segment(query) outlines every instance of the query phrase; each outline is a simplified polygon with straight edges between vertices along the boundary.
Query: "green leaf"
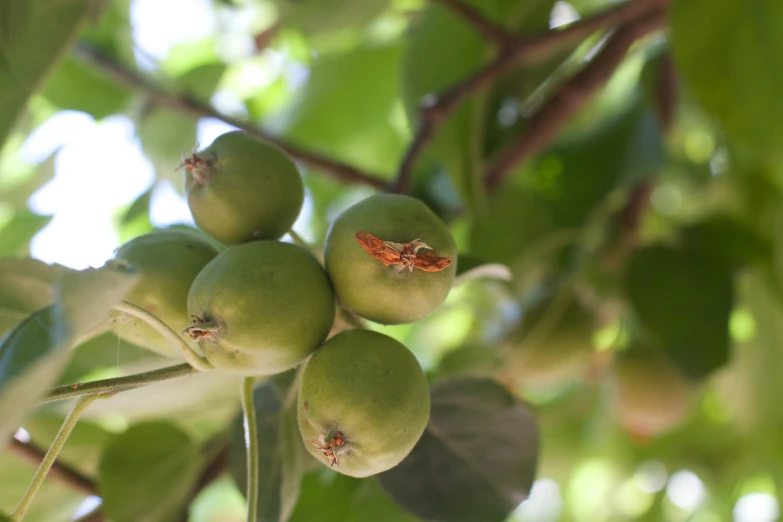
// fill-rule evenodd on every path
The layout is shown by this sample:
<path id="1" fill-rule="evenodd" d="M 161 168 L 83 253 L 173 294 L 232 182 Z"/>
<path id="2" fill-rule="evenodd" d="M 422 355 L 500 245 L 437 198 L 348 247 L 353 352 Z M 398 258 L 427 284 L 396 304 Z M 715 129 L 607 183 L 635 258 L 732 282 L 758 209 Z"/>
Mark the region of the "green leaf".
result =
<path id="1" fill-rule="evenodd" d="M 132 426 L 125 432 L 110 440 L 100 460 L 97 480 L 99 492 L 103 500 L 103 509 L 108 517 L 118 522 L 166 522 L 176 519 L 198 477 L 201 461 L 198 447 L 186 432 L 168 422 L 149 422 Z"/>
<path id="2" fill-rule="evenodd" d="M 364 479 L 356 479 L 325 470 L 305 475 L 302 483 L 302 494 L 300 501 L 288 522 L 308 522 L 315 520 L 350 522 L 414 522 L 418 519 L 400 508 L 385 493 L 374 478 Z"/>
<path id="3" fill-rule="evenodd" d="M 119 301 L 135 285 L 136 277 L 122 271 L 89 269 L 84 271 L 63 273 L 56 286 L 57 299 L 54 304 L 31 315 L 0 340 L 0 440 L 4 440 L 17 429 L 26 413 L 56 380 L 70 357 L 69 349 L 77 338 L 88 332 L 107 318 L 110 307 Z"/>
<path id="4" fill-rule="evenodd" d="M 137 133 L 140 139 L 144 153 L 152 161 L 159 179 L 168 179 L 179 191 L 184 191 L 184 175 L 180 168 L 182 164 L 182 155 L 189 153 L 197 147 L 196 139 L 197 119 L 180 111 L 166 107 L 153 107 L 137 125 Z M 209 98 L 219 82 L 225 69 L 225 65 L 209 63 L 191 69 L 174 79 L 181 91 L 203 100 Z M 204 148 L 210 144 L 199 144 Z"/>
<path id="5" fill-rule="evenodd" d="M 389 122 L 399 109 L 399 67 L 402 54 L 400 46 L 395 44 L 378 47 L 363 47 L 342 54 L 321 56 L 314 61 L 306 83 L 289 108 L 280 116 L 277 124 L 285 136 L 295 142 L 330 154 L 363 168 L 392 176 L 394 167 L 403 151 L 405 132 Z"/>
<path id="6" fill-rule="evenodd" d="M 740 268 L 745 265 L 760 262 L 771 259 L 773 248 L 770 239 L 739 218 L 724 214 L 715 214 L 684 228 L 681 232 L 683 243 L 691 247 L 709 252 L 719 258 L 724 263 L 732 267 Z"/>
<path id="7" fill-rule="evenodd" d="M 424 434 L 411 453 L 401 464 L 379 476 L 380 482 L 398 503 L 425 519 L 447 522 L 501 522 L 528 496 L 535 477 L 539 450 L 539 437 L 536 422 L 529 409 L 517 401 L 497 382 L 484 378 L 454 378 L 437 383 L 431 390 L 432 406 L 430 421 Z"/>
<path id="8" fill-rule="evenodd" d="M 732 0 L 678 0 L 672 3 L 670 15 L 674 56 L 680 72 L 705 109 L 717 119 L 728 135 L 751 149 L 760 156 L 778 162 L 783 159 L 783 149 L 779 146 L 783 139 L 783 104 L 780 94 L 783 89 L 783 15 L 783 4 L 777 0 L 756 0 L 752 2 L 739 2 Z"/>
<path id="9" fill-rule="evenodd" d="M 11 0 L 2 3 L 0 22 L 2 29 L 0 33 L 0 145 L 1 147 L 30 96 L 41 88 L 50 73 L 72 45 L 96 4 L 95 0 Z"/>
<path id="10" fill-rule="evenodd" d="M 709 253 L 701 250 L 654 245 L 635 252 L 628 264 L 624 278 L 625 291 L 637 319 L 653 340 L 688 377 L 695 378 L 704 377 L 725 364 L 729 357 L 729 317 L 734 301 L 732 270 Z"/>
<path id="11" fill-rule="evenodd" d="M 31 258 L 8 258 L 0 260 L 0 308 L 21 312 L 26 315 L 50 305 L 56 300 L 55 285 L 59 279 L 68 269 L 59 265 L 50 265 Z"/>
<path id="12" fill-rule="evenodd" d="M 296 393 L 298 389 L 298 380 L 291 381 L 295 373 L 291 371 L 261 385 L 254 389 L 254 402 L 257 418 L 260 468 L 258 522 L 284 522 L 288 520 L 299 498 L 301 475 L 310 464 L 315 464 L 315 460 L 304 450 L 298 429 L 296 417 Z M 241 413 L 232 421 L 229 461 L 230 471 L 240 490 L 245 493 L 247 487 L 245 435 Z"/>
<path id="13" fill-rule="evenodd" d="M 13 218 L 0 228 L 0 256 L 4 256 L 25 255 L 29 253 L 29 243 L 34 236 L 51 221 L 52 216 L 43 216 L 27 211 L 15 214 Z"/>
<path id="14" fill-rule="evenodd" d="M 295 27 L 306 34 L 313 35 L 348 28 L 361 28 L 378 16 L 389 5 L 389 0 L 341 0 L 336 2 L 332 0 L 273 0 L 279 11 L 281 21 L 288 26 Z"/>
<path id="15" fill-rule="evenodd" d="M 75 57 L 67 57 L 60 65 L 42 90 L 42 95 L 59 108 L 82 111 L 87 113 L 98 119 L 117 113 L 123 112 L 130 101 L 133 93 L 130 89 L 120 85 L 114 81 L 106 74 Z"/>

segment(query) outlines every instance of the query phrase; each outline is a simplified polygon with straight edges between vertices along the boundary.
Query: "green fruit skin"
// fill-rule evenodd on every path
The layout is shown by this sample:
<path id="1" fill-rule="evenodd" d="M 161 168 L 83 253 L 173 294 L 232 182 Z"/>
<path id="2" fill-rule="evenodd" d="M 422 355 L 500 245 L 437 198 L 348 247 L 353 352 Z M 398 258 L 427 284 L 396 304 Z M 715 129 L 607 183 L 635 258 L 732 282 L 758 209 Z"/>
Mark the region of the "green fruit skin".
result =
<path id="1" fill-rule="evenodd" d="M 620 423 L 632 434 L 645 437 L 657 436 L 671 431 L 683 423 L 690 411 L 695 393 L 695 388 L 664 356 L 647 347 L 631 346 L 625 351 L 618 354 L 608 380 L 611 402 L 615 415 Z"/>
<path id="2" fill-rule="evenodd" d="M 282 237 L 296 221 L 304 203 L 304 186 L 296 166 L 286 153 L 272 144 L 257 139 L 241 131 L 222 134 L 212 144 L 196 155 L 208 162 L 210 166 L 205 174 L 206 182 L 201 184 L 190 170 L 186 174 L 186 187 L 188 204 L 196 224 L 203 230 L 224 244 L 233 245 L 256 239 L 276 239 Z"/>
<path id="3" fill-rule="evenodd" d="M 457 246 L 447 226 L 425 204 L 414 198 L 402 195 L 385 194 L 372 196 L 345 210 L 330 226 L 325 243 L 325 265 L 339 298 L 343 305 L 363 317 L 382 324 L 397 324 L 414 322 L 432 313 L 446 298 L 454 281 L 457 265 Z M 420 251 L 451 258 L 451 264 L 440 272 L 424 272 L 415 268 L 413 272 L 393 266 L 388 267 L 368 254 L 358 243 L 355 236 L 357 231 L 367 232 L 380 239 L 397 243 L 406 243 L 418 238 L 433 249 Z"/>
<path id="4" fill-rule="evenodd" d="M 404 345 L 386 335 L 366 330 L 347 330 L 331 338 L 309 360 L 302 375 L 298 401 L 298 422 L 303 441 L 308 451 L 327 467 L 331 463 L 312 442 L 330 438 L 338 431 L 342 433 L 346 442 L 335 451 L 339 461 L 332 469 L 349 476 L 364 477 L 380 473 L 397 465 L 409 454 L 423 433 L 428 421 L 430 412 L 430 399 L 427 381 L 416 358 Z"/>
<path id="5" fill-rule="evenodd" d="M 188 312 L 205 321 L 214 321 L 218 329 L 214 338 L 200 339 L 199 344 L 207 359 L 218 369 L 249 375 L 270 375 L 285 371 L 301 363 L 327 337 L 335 318 L 334 295 L 326 273 L 315 257 L 303 247 L 275 241 L 256 241 L 228 248 L 205 267 L 194 281 L 188 296 Z"/>
<path id="6" fill-rule="evenodd" d="M 131 265 L 140 275 L 140 281 L 126 297 L 127 300 L 144 308 L 155 315 L 178 333 L 190 323 L 187 307 L 188 293 L 191 285 L 205 265 L 217 256 L 218 252 L 211 244 L 193 233 L 180 230 L 161 230 L 135 238 L 119 248 L 110 264 L 115 263 Z M 113 332 L 123 339 L 166 356 L 181 356 L 180 350 L 143 322 L 133 318 L 112 323 Z M 186 341 L 191 342 L 187 337 L 183 336 Z M 123 314 L 116 313 L 115 318 Z"/>
<path id="7" fill-rule="evenodd" d="M 525 312 L 521 328 L 517 335 L 519 340 L 514 344 L 509 356 L 508 365 L 511 374 L 524 389 L 550 389 L 578 379 L 585 374 L 595 354 L 592 344 L 593 316 L 572 297 L 563 309 L 553 321 L 547 317 L 553 304 L 557 306 L 552 300 L 547 300 Z M 556 308 L 552 313 L 559 313 Z"/>

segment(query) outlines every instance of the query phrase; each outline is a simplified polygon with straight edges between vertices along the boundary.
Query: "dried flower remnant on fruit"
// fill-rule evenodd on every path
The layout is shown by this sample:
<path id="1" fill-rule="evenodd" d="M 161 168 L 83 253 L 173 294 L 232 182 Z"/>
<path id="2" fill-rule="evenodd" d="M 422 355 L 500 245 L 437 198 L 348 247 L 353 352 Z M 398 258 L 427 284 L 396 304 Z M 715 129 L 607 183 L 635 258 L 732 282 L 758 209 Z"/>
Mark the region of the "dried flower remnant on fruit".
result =
<path id="1" fill-rule="evenodd" d="M 182 331 L 182 335 L 187 335 L 191 340 L 198 341 L 202 339 L 212 337 L 215 333 L 214 324 L 207 321 L 206 320 L 196 316 L 191 316 L 193 320 L 193 323 Z"/>
<path id="2" fill-rule="evenodd" d="M 419 250 L 424 249 L 432 250 L 432 248 L 418 238 L 408 243 L 396 243 L 389 241 L 384 241 L 366 232 L 356 231 L 356 238 L 361 247 L 373 257 L 388 266 L 395 266 L 402 270 L 406 268 L 412 273 L 415 267 L 426 272 L 438 272 L 443 270 L 451 264 L 451 259 L 447 257 L 440 257 L 433 253 L 419 253 Z"/>
<path id="3" fill-rule="evenodd" d="M 183 154 L 182 159 L 182 163 L 179 168 L 184 167 L 189 174 L 193 176 L 193 177 L 199 185 L 204 185 L 208 180 L 209 176 L 209 172 L 212 166 L 212 161 L 199 156 L 194 152 L 189 158 Z"/>
<path id="4" fill-rule="evenodd" d="M 342 433 L 338 432 L 330 439 L 329 443 L 311 440 L 311 444 L 323 452 L 324 456 L 329 459 L 331 466 L 337 465 L 339 468 L 339 462 L 335 452 L 335 447 L 342 446 L 346 443 Z"/>

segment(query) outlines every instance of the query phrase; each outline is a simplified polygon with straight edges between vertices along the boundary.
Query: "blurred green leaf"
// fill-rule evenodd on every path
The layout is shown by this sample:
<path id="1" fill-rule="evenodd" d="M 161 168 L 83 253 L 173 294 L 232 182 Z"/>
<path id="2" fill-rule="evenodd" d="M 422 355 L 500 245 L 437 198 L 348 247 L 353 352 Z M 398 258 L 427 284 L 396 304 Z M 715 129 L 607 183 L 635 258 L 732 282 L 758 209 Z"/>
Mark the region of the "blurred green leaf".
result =
<path id="1" fill-rule="evenodd" d="M 670 16 L 674 56 L 680 72 L 706 110 L 715 117 L 730 136 L 751 149 L 761 157 L 776 161 L 783 161 L 783 153 L 780 144 L 783 140 L 783 103 L 780 94 L 783 89 L 783 54 L 778 51 L 783 48 L 783 3 L 777 0 L 757 0 L 753 2 L 737 2 L 733 0 L 676 0 L 672 5 Z"/>
<path id="2" fill-rule="evenodd" d="M 75 57 L 66 57 L 43 88 L 42 95 L 59 108 L 82 111 L 87 113 L 98 119 L 121 112 L 127 107 L 133 94 L 132 90 L 118 84 L 103 72 Z"/>
<path id="3" fill-rule="evenodd" d="M 319 472 L 311 473 L 305 476 L 302 482 L 302 496 L 288 522 L 308 522 L 312 520 L 323 520 L 347 522 L 414 522 L 418 519 L 397 506 L 385 493 L 374 478 L 362 479 L 351 478 L 328 470 L 319 470 Z"/>
<path id="4" fill-rule="evenodd" d="M 411 453 L 400 465 L 379 475 L 380 483 L 400 504 L 425 519 L 446 522 L 502 522 L 528 495 L 536 475 L 539 447 L 538 426 L 529 409 L 517 401 L 498 383 L 490 379 L 469 377 L 444 380 L 432 387 L 432 411 L 427 429 Z"/>
<path id="5" fill-rule="evenodd" d="M 159 179 L 168 179 L 179 191 L 184 192 L 184 175 L 180 168 L 182 164 L 182 155 L 190 153 L 199 145 L 203 148 L 209 144 L 196 144 L 197 119 L 180 111 L 166 107 L 155 106 L 137 122 L 137 133 L 140 139 L 144 153 L 152 161 Z M 174 79 L 174 83 L 184 92 L 203 100 L 208 100 L 219 82 L 225 69 L 225 65 L 212 63 L 199 66 Z"/>
<path id="6" fill-rule="evenodd" d="M 323 151 L 363 168 L 391 176 L 404 147 L 404 132 L 391 123 L 398 109 L 399 87 L 399 66 L 402 54 L 400 46 L 395 44 L 378 47 L 363 47 L 341 54 L 320 56 L 313 63 L 306 83 L 291 105 L 278 117 L 277 125 L 287 138 L 306 146 Z"/>
<path id="7" fill-rule="evenodd" d="M 174 425 L 164 422 L 148 422 L 132 426 L 126 431 L 110 440 L 100 460 L 97 482 L 106 515 L 117 522 L 167 522 L 175 519 L 181 509 L 197 479 L 201 463 L 198 447 L 186 433 Z"/>
<path id="8" fill-rule="evenodd" d="M 70 269 L 57 265 L 50 265 L 38 260 L 30 258 L 6 258 L 0 260 L 0 308 L 2 308 L 29 314 L 52 304 L 55 300 L 55 286 L 60 277 Z"/>
<path id="9" fill-rule="evenodd" d="M 73 0 L 66 2 L 59 0 L 5 0 L 0 9 L 0 57 L 0 148 L 19 115 L 26 105 L 27 99 L 41 87 L 51 72 L 76 39 L 96 4 L 96 0 Z"/>
<path id="10" fill-rule="evenodd" d="M 51 220 L 53 216 L 43 216 L 35 214 L 31 212 L 22 212 L 14 215 L 13 218 L 0 228 L 0 256 L 10 256 L 27 255 L 29 252 L 29 243 L 36 233 L 46 226 Z"/>
<path id="11" fill-rule="evenodd" d="M 23 417 L 39 398 L 55 381 L 71 355 L 68 349 L 77 338 L 88 332 L 107 318 L 110 307 L 120 300 L 135 283 L 137 278 L 127 273 L 113 270 L 91 269 L 79 272 L 64 272 L 56 285 L 58 298 L 55 304 L 31 315 L 0 340 L 0 440 L 4 440 L 17 429 Z"/>
<path id="12" fill-rule="evenodd" d="M 683 243 L 693 248 L 709 252 L 731 267 L 740 268 L 745 265 L 770 260 L 773 253 L 773 247 L 770 239 L 739 218 L 724 214 L 715 214 L 682 229 L 681 234 Z"/>
<path id="13" fill-rule="evenodd" d="M 663 349 L 675 364 L 690 378 L 704 377 L 724 365 L 729 357 L 729 317 L 734 301 L 733 279 L 731 269 L 706 251 L 687 248 L 676 248 L 660 245 L 654 245 L 635 252 L 629 261 L 624 278 L 625 291 L 637 318 L 657 346 Z"/>
<path id="14" fill-rule="evenodd" d="M 361 28 L 370 22 L 382 12 L 389 5 L 389 0 L 278 0 L 272 2 L 278 7 L 281 21 L 285 24 L 296 28 L 308 35 L 337 31 L 346 28 Z"/>

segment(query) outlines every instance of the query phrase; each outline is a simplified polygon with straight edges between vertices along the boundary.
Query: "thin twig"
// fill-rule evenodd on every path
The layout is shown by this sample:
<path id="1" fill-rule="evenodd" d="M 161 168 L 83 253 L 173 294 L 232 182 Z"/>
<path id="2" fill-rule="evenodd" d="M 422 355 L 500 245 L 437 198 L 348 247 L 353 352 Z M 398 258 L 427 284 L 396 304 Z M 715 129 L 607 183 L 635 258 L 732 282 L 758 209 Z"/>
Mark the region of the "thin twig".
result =
<path id="1" fill-rule="evenodd" d="M 486 40 L 493 43 L 503 49 L 510 49 L 516 46 L 519 40 L 517 36 L 513 35 L 504 28 L 497 25 L 488 20 L 476 9 L 460 0 L 433 0 L 456 14 L 472 26 Z"/>
<path id="2" fill-rule="evenodd" d="M 41 404 L 69 398 L 95 394 L 112 394 L 145 386 L 157 382 L 192 374 L 196 371 L 193 367 L 185 363 L 128 376 L 60 386 L 51 389 L 47 395 L 42 399 Z"/>
<path id="3" fill-rule="evenodd" d="M 530 119 L 523 133 L 502 150 L 490 168 L 486 180 L 487 186 L 490 190 L 496 188 L 512 171 L 515 166 L 550 143 L 552 139 L 569 118 L 586 104 L 600 87 L 602 87 L 622 61 L 631 45 L 641 37 L 663 26 L 665 22 L 664 14 L 657 14 L 643 19 L 617 30 L 608 40 L 596 57 L 580 72 L 559 88 L 549 101 Z"/>
<path id="4" fill-rule="evenodd" d="M 381 176 L 364 172 L 355 167 L 293 144 L 274 136 L 270 135 L 248 122 L 223 114 L 207 104 L 181 93 L 170 93 L 143 76 L 109 58 L 92 48 L 84 45 L 76 45 L 75 54 L 99 67 L 119 83 L 144 92 L 157 104 L 170 107 L 197 117 L 208 117 L 217 119 L 259 138 L 274 144 L 301 162 L 346 183 L 364 184 L 379 189 L 385 189 L 386 183 Z"/>
<path id="5" fill-rule="evenodd" d="M 656 112 L 662 131 L 666 134 L 671 128 L 677 103 L 678 91 L 679 86 L 678 81 L 677 72 L 670 55 L 666 53 L 661 58 L 659 62 L 655 106 L 656 104 Z"/>
<path id="6" fill-rule="evenodd" d="M 211 440 L 206 443 L 202 449 L 202 454 L 212 455 L 203 469 L 195 485 L 188 496 L 188 500 L 184 503 L 182 512 L 179 518 L 179 522 L 187 522 L 189 519 L 188 508 L 202 490 L 208 486 L 223 474 L 227 469 L 229 457 L 229 445 L 224 437 L 218 437 L 217 440 Z"/>
<path id="7" fill-rule="evenodd" d="M 245 432 L 247 480 L 246 494 L 247 506 L 247 522 L 256 522 L 257 518 L 259 495 L 258 489 L 259 485 L 259 449 L 258 432 L 253 391 L 255 381 L 253 377 L 245 377 L 242 382 L 241 393 L 241 400 Z"/>
<path id="8" fill-rule="evenodd" d="M 55 460 L 52 465 L 48 473 L 48 476 L 65 484 L 77 491 L 89 495 L 95 495 L 97 490 L 96 485 L 94 481 L 77 470 L 64 463 L 59 460 Z M 31 442 L 25 443 L 13 437 L 8 448 L 17 455 L 35 466 L 39 466 L 46 454 L 46 450 Z"/>
<path id="9" fill-rule="evenodd" d="M 28 488 L 20 500 L 15 509 L 10 516 L 11 522 L 21 522 L 59 454 L 73 429 L 84 411 L 92 402 L 100 397 L 96 394 L 80 398 L 69 415 L 65 419 L 51 446 L 44 456 Z"/>
<path id="10" fill-rule="evenodd" d="M 392 192 L 404 193 L 408 191 L 415 163 L 434 136 L 439 127 L 450 117 L 464 99 L 491 84 L 501 75 L 522 64 L 534 62 L 576 45 L 595 32 L 623 25 L 655 12 L 662 12 L 669 0 L 630 0 L 625 3 L 589 18 L 582 19 L 567 26 L 527 37 L 516 37 L 513 45 L 509 44 L 505 37 L 499 54 L 490 62 L 460 82 L 435 95 L 429 95 L 423 100 L 417 130 L 400 164 L 396 178 L 389 188 Z M 437 0 L 442 4 L 455 9 L 462 9 L 462 4 L 452 1 Z M 481 15 L 472 10 L 470 19 L 476 28 L 475 18 Z M 495 43 L 501 38 L 497 35 L 488 37 Z M 490 22 L 484 21 L 487 27 L 494 27 Z"/>

